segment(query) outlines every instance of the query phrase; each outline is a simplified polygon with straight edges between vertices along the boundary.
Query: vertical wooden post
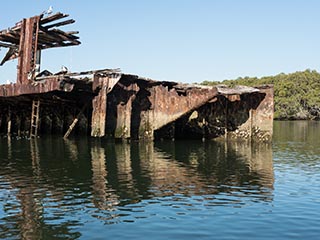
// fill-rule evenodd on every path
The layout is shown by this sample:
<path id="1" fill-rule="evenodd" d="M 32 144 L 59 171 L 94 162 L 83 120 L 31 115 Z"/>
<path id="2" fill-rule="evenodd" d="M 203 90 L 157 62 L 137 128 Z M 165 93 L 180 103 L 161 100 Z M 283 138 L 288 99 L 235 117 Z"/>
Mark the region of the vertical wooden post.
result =
<path id="1" fill-rule="evenodd" d="M 7 124 L 7 136 L 10 137 L 11 135 L 11 127 L 12 123 L 11 116 L 11 112 L 10 105 L 8 109 Z"/>
<path id="2" fill-rule="evenodd" d="M 252 140 L 253 132 L 253 110 L 251 107 L 249 110 L 249 119 L 250 123 L 249 132 L 250 141 Z"/>
<path id="3" fill-rule="evenodd" d="M 227 139 L 228 135 L 228 102 L 229 102 L 228 98 L 225 98 L 226 103 L 225 108 L 225 139 Z"/>
<path id="4" fill-rule="evenodd" d="M 127 139 L 131 137 L 131 125 L 132 105 L 134 100 L 136 96 L 136 92 L 138 92 L 139 86 L 135 83 L 131 83 L 130 85 L 126 87 L 124 85 L 123 89 L 124 94 L 128 94 L 124 97 L 129 100 L 123 105 L 124 104 L 118 104 L 117 109 L 117 123 L 115 133 L 115 138 L 118 138 Z"/>
<path id="5" fill-rule="evenodd" d="M 41 50 L 37 50 L 36 52 L 35 67 L 34 65 L 35 72 L 34 74 L 35 76 L 39 74 L 41 70 L 40 66 L 41 60 Z"/>
<path id="6" fill-rule="evenodd" d="M 22 116 L 18 115 L 16 117 L 17 133 L 18 137 L 21 137 L 21 117 Z"/>
<path id="7" fill-rule="evenodd" d="M 23 19 L 21 23 L 19 52 L 18 63 L 17 84 L 28 84 L 30 79 L 31 81 L 35 75 L 35 69 L 37 61 L 37 56 L 38 36 L 40 16 L 36 16 L 28 19 Z"/>
<path id="8" fill-rule="evenodd" d="M 100 78 L 100 77 L 95 75 L 94 78 L 94 82 L 98 80 L 101 85 L 101 88 L 98 94 L 92 101 L 92 105 L 93 109 L 92 114 L 92 121 L 91 126 L 92 124 L 91 132 L 91 136 L 96 137 L 101 137 L 105 136 L 105 123 L 106 119 L 107 103 L 107 94 L 108 82 L 108 78 L 104 77 Z"/>

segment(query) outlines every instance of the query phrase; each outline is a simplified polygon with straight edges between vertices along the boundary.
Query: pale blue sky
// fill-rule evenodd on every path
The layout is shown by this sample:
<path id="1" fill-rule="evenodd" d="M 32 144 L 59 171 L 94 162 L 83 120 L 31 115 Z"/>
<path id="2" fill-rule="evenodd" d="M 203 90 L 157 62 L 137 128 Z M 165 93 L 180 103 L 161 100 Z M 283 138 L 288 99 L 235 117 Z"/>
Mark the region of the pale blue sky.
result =
<path id="1" fill-rule="evenodd" d="M 76 24 L 63 28 L 67 30 L 79 30 L 82 44 L 76 47 L 45 50 L 42 56 L 42 69 L 47 69 L 53 72 L 59 71 L 61 65 L 65 65 L 72 71 L 80 71 L 104 68 L 119 68 L 126 73 L 130 73 L 158 80 L 171 80 L 181 82 L 201 82 L 205 80 L 221 80 L 247 76 L 258 76 L 273 75 L 282 72 L 286 73 L 304 70 L 308 68 L 320 71 L 320 1 L 316 0 L 179 0 L 108 0 L 102 1 L 58 0 L 54 1 L 38 0 L 11 0 L 1 2 L 0 29 L 4 29 L 13 25 L 22 18 L 37 15 L 52 5 L 55 11 L 67 13 L 76 20 Z M 4 83 L 8 79 L 15 79 L 17 61 L 11 61 L 0 68 L 0 82 Z M 1 49 L 0 58 L 4 55 L 6 49 Z"/>

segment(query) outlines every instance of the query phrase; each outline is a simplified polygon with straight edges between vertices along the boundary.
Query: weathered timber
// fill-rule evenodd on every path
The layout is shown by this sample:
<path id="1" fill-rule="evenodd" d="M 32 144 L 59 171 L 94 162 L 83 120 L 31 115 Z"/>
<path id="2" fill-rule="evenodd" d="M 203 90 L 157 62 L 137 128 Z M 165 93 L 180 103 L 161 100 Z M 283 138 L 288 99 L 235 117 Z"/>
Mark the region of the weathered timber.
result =
<path id="1" fill-rule="evenodd" d="M 46 17 L 42 17 L 44 16 L 42 14 L 41 24 L 47 24 L 47 23 L 55 21 L 60 19 L 65 18 L 69 16 L 68 14 L 64 14 L 60 12 L 58 12 L 56 13 Z"/>
<path id="2" fill-rule="evenodd" d="M 8 110 L 7 121 L 7 136 L 10 137 L 11 135 L 11 129 L 12 125 L 11 116 L 11 111 L 10 106 Z"/>
<path id="3" fill-rule="evenodd" d="M 18 71 L 17 82 L 20 84 L 28 84 L 29 81 L 34 75 L 33 69 L 35 68 L 36 56 L 38 41 L 39 22 L 40 16 L 29 18 L 22 21 L 20 36 L 20 43 L 18 57 Z"/>
<path id="4" fill-rule="evenodd" d="M 7 54 L 0 64 L 2 64 L 11 59 L 18 58 L 18 82 L 30 80 L 35 77 L 34 72 L 36 57 L 35 55 L 37 50 L 41 50 L 51 48 L 80 45 L 79 37 L 74 35 L 78 33 L 77 31 L 70 31 L 66 32 L 59 29 L 57 27 L 68 25 L 75 22 L 72 18 L 61 22 L 50 23 L 69 16 L 68 14 L 57 13 L 50 16 L 44 17 L 43 14 L 22 20 L 15 25 L 17 26 L 0 31 L 0 47 L 5 47 L 9 49 Z M 29 75 L 29 80 L 25 77 Z"/>
<path id="5" fill-rule="evenodd" d="M 55 23 L 48 25 L 45 26 L 46 29 L 52 28 L 53 27 L 57 27 L 66 25 L 71 24 L 75 22 L 75 20 L 71 19 L 67 20 L 61 22 Z"/>
<path id="6" fill-rule="evenodd" d="M 66 139 L 67 139 L 74 128 L 79 120 L 80 116 L 84 111 L 87 106 L 87 104 L 85 104 L 79 112 L 75 118 L 65 134 L 63 138 Z"/>

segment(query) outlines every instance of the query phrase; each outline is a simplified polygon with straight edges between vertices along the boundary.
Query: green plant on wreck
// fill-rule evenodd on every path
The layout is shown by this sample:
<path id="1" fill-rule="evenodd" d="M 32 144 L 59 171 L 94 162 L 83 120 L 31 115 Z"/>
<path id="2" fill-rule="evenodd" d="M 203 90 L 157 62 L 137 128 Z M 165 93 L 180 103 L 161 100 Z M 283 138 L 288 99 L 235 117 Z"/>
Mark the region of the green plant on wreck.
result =
<path id="1" fill-rule="evenodd" d="M 151 137 L 152 130 L 151 125 L 149 121 L 146 121 L 143 125 L 142 123 L 139 129 L 139 138 L 147 138 Z"/>
<path id="2" fill-rule="evenodd" d="M 126 134 L 127 128 L 126 126 L 124 126 L 116 128 L 115 132 L 114 134 L 116 138 L 121 138 Z"/>

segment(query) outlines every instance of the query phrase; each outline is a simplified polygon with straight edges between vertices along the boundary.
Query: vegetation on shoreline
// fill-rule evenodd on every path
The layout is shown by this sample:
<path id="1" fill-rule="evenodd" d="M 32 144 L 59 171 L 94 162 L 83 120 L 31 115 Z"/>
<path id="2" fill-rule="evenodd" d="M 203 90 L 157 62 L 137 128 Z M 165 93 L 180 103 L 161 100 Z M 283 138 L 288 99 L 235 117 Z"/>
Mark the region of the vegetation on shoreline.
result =
<path id="1" fill-rule="evenodd" d="M 225 80 L 221 82 L 205 81 L 201 84 L 208 85 L 213 85 L 224 84 L 231 87 L 237 85 L 256 86 L 266 84 L 274 84 L 274 93 L 275 111 L 274 118 L 281 120 L 312 120 L 310 119 L 319 120 L 320 118 L 320 73 L 314 70 L 308 70 L 287 74 L 281 73 L 277 75 L 259 78 L 253 77 L 241 77 L 234 80 Z"/>

